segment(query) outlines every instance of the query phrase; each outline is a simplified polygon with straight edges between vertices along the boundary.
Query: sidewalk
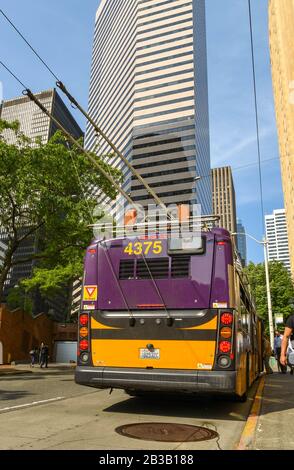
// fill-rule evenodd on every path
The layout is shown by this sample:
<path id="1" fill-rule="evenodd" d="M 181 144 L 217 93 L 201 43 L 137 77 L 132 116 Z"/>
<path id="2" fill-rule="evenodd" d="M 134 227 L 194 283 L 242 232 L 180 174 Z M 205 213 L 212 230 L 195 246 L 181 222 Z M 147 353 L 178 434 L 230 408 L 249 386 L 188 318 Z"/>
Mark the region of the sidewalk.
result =
<path id="1" fill-rule="evenodd" d="M 66 363 L 50 363 L 47 368 L 42 368 L 38 365 L 30 368 L 30 364 L 5 365 L 0 365 L 0 376 L 13 375 L 21 375 L 34 373 L 38 372 L 45 373 L 50 371 L 54 372 L 55 371 L 74 371 L 76 364 Z"/>
<path id="2" fill-rule="evenodd" d="M 285 374 L 281 374 L 277 372 L 271 375 L 267 375 L 262 400 L 262 405 L 253 443 L 253 450 L 294 450 L 294 375 L 290 375 L 289 371 Z"/>

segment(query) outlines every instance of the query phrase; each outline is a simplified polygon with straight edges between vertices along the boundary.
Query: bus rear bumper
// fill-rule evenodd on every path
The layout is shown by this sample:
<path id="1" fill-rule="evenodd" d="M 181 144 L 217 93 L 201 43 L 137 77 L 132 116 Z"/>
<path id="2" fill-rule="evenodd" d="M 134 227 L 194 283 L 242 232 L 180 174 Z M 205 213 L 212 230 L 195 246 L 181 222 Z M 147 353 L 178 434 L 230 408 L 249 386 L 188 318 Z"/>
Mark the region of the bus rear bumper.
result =
<path id="1" fill-rule="evenodd" d="M 235 393 L 236 387 L 236 371 L 197 371 L 185 370 L 163 369 L 151 369 L 153 370 L 130 368 L 99 368 L 79 366 L 76 369 L 75 379 L 77 384 L 98 388 L 114 388 L 131 390 L 136 391 L 171 391 L 197 393 L 206 392 L 214 392 L 230 394 Z"/>

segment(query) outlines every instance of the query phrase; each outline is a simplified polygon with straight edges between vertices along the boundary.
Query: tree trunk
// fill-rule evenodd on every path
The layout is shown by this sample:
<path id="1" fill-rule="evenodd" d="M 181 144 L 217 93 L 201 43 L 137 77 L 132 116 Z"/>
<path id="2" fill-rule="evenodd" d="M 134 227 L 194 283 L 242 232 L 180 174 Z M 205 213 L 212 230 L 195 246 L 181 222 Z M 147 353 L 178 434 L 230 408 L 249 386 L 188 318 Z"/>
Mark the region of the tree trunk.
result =
<path id="1" fill-rule="evenodd" d="M 8 274 L 12 266 L 12 264 L 13 256 L 18 246 L 17 242 L 13 241 L 10 245 L 6 251 L 1 272 L 0 273 L 0 306 L 3 301 L 4 295 L 4 288 L 6 280 L 7 280 Z"/>

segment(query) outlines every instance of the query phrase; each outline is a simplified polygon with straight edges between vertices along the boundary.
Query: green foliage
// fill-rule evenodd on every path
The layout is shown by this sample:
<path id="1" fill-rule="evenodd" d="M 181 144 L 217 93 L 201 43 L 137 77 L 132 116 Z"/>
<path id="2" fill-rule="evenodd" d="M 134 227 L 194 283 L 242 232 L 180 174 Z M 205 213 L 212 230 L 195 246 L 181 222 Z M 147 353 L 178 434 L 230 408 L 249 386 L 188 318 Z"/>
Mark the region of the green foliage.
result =
<path id="1" fill-rule="evenodd" d="M 281 262 L 274 261 L 269 263 L 270 288 L 271 292 L 272 305 L 273 315 L 278 314 L 283 314 L 285 319 L 293 313 L 294 291 L 294 287 L 290 275 Z M 268 323 L 268 310 L 267 305 L 266 282 L 264 263 L 255 265 L 252 261 L 246 269 L 253 295 L 255 299 L 258 313 L 264 320 L 267 325 Z"/>
<path id="2" fill-rule="evenodd" d="M 97 202 L 93 194 L 93 188 L 98 187 L 113 200 L 116 196 L 116 191 L 108 181 L 77 147 L 69 146 L 63 135 L 59 132 L 45 145 L 38 140 L 32 141 L 20 133 L 18 123 L 0 122 L 0 226 L 9 236 L 7 252 L 0 273 L 0 303 L 5 281 L 10 268 L 16 264 L 33 258 L 38 263 L 32 278 L 24 282 L 25 288 L 31 290 L 39 286 L 43 293 L 50 292 L 81 275 L 84 253 L 93 236 L 90 224 L 94 222 L 92 215 Z M 20 260 L 14 257 L 19 246 L 31 237 L 33 237 L 38 245 L 38 253 Z M 119 184 L 122 179 L 121 173 L 107 165 L 103 159 L 94 154 L 92 155 Z M 7 136 L 14 137 L 15 145 L 8 144 Z"/>
<path id="3" fill-rule="evenodd" d="M 21 308 L 25 313 L 32 314 L 33 304 L 32 299 L 29 293 L 25 291 L 25 289 L 19 286 L 15 286 L 14 288 L 10 290 L 8 295 L 7 300 L 8 307 L 12 310 L 19 308 Z"/>

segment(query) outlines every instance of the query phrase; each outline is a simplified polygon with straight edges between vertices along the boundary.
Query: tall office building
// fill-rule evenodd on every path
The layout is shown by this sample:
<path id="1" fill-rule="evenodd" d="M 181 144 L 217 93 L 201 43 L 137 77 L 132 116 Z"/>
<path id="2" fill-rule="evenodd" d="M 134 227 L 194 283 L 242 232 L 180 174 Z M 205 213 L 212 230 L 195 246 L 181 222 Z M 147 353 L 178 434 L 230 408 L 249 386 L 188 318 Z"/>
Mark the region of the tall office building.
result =
<path id="1" fill-rule="evenodd" d="M 287 228 L 286 220 L 285 209 L 281 209 L 279 210 L 274 210 L 272 215 L 265 216 L 266 230 L 266 237 L 268 241 L 268 257 L 269 261 L 281 261 L 290 273 L 290 261 Z"/>
<path id="2" fill-rule="evenodd" d="M 289 244 L 292 277 L 294 278 L 294 157 L 293 159 L 294 151 L 294 42 L 293 38 L 294 26 L 294 0 L 269 0 L 269 17 L 270 43 L 273 85 L 275 98 L 276 115 L 279 139 L 281 170 L 284 195 Z"/>
<path id="3" fill-rule="evenodd" d="M 247 244 L 245 228 L 241 220 L 237 218 L 237 234 L 238 232 L 237 239 L 237 249 L 243 266 L 244 268 L 247 264 Z"/>
<path id="4" fill-rule="evenodd" d="M 237 231 L 236 212 L 236 201 L 234 185 L 232 174 L 231 167 L 221 167 L 212 169 L 212 188 L 213 210 L 213 214 L 220 216 L 220 226 L 226 229 L 232 233 Z"/>
<path id="5" fill-rule="evenodd" d="M 89 101 L 89 113 L 104 131 L 166 203 L 200 203 L 204 214 L 212 213 L 211 181 L 209 177 L 210 171 L 209 124 L 208 107 L 206 35 L 205 0 L 101 0 L 96 19 Z M 139 182 L 131 177 L 130 172 L 122 167 L 125 174 L 124 188 L 129 192 L 134 200 L 146 206 L 153 201 Z M 96 134 L 95 130 L 89 125 L 86 132 L 85 145 L 87 149 L 99 151 L 102 155 L 108 152 L 108 147 Z M 115 166 L 121 165 L 114 157 L 107 161 Z M 196 176 L 204 176 L 198 181 L 194 180 Z"/>
<path id="6" fill-rule="evenodd" d="M 5 254 L 7 247 L 7 245 L 3 242 L 5 241 L 1 240 L 1 235 L 0 238 L 0 270 L 3 263 L 3 262 Z"/>
<path id="7" fill-rule="evenodd" d="M 32 139 L 41 138 L 42 143 L 46 143 L 53 136 L 57 129 L 56 124 L 48 117 L 27 97 L 21 97 L 5 101 L 0 108 L 0 118 L 9 122 L 18 121 L 20 125 L 20 130 L 28 137 Z M 59 96 L 55 89 L 53 89 L 36 94 L 38 99 L 53 116 L 57 118 L 68 131 L 76 138 L 80 138 L 83 133 L 76 121 Z M 9 274 L 5 289 L 6 295 L 11 288 L 19 283 L 21 279 L 30 277 L 34 264 L 33 260 L 28 262 L 19 264 L 14 267 Z M 35 237 L 33 236 L 22 243 L 15 255 L 15 260 L 20 260 L 25 257 L 37 253 L 38 249 L 38 243 Z M 64 306 L 68 301 L 68 296 L 66 293 L 66 299 L 63 295 L 63 302 L 60 296 L 57 303 L 51 301 L 50 307 L 54 309 L 56 315 L 56 319 L 62 320 Z M 7 242 L 7 234 L 0 229 L 0 261 L 2 252 L 2 259 Z M 6 130 L 3 134 L 7 141 L 12 144 L 15 143 L 15 136 L 12 131 Z M 34 306 L 36 314 L 41 307 L 41 303 L 39 299 Z M 27 230 L 24 226 L 23 230 Z"/>

